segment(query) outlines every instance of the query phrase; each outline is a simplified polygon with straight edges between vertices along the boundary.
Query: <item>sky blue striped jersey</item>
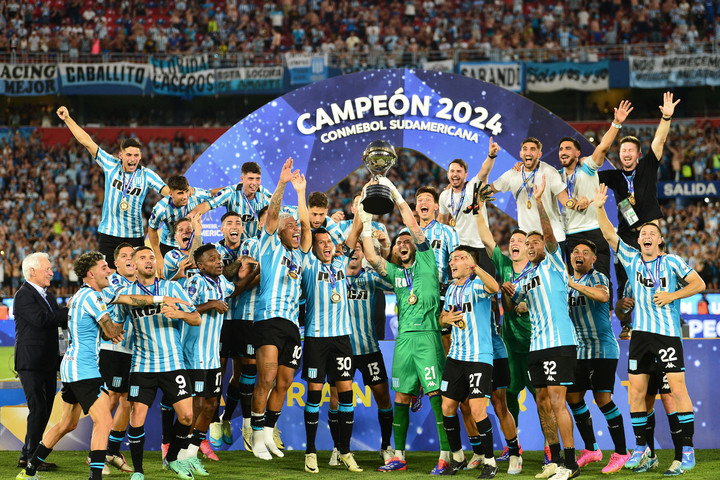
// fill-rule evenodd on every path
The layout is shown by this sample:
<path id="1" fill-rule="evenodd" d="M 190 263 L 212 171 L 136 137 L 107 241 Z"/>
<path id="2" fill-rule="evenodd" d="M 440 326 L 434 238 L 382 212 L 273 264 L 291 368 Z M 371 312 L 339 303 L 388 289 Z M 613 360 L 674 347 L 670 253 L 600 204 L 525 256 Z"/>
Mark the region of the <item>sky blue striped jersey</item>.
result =
<path id="1" fill-rule="evenodd" d="M 322 264 L 311 251 L 303 260 L 302 287 L 306 300 L 305 337 L 333 337 L 349 335 L 351 330 L 347 305 L 347 286 L 345 280 L 345 272 L 350 259 L 345 255 L 333 257 L 331 264 Z M 332 292 L 337 292 L 341 299 L 335 303 L 331 301 Z"/>
<path id="2" fill-rule="evenodd" d="M 123 173 L 121 160 L 110 155 L 99 147 L 96 160 L 103 170 L 105 179 L 105 190 L 101 221 L 98 231 L 104 234 L 118 237 L 131 238 L 138 238 L 144 236 L 143 228 L 142 205 L 150 188 L 160 192 L 165 185 L 161 178 L 153 171 L 146 167 L 138 166 L 136 173 L 130 182 L 133 173 Z M 124 198 L 130 207 L 126 210 L 121 210 L 120 205 Z M 127 188 L 127 197 L 122 193 Z"/>
<path id="3" fill-rule="evenodd" d="M 146 306 L 121 306 L 122 316 L 131 320 L 133 327 L 133 349 L 132 372 L 152 373 L 167 372 L 184 369 L 185 367 L 181 341 L 181 326 L 186 323 L 182 320 L 168 318 L 161 314 L 161 304 L 155 304 Z M 156 279 L 155 284 L 142 288 L 137 281 L 125 289 L 123 293 L 127 294 L 168 296 L 184 300 L 192 305 L 192 301 L 178 282 L 161 279 Z M 184 306 L 182 311 L 196 311 L 194 306 Z"/>
<path id="4" fill-rule="evenodd" d="M 678 282 L 694 271 L 678 256 L 672 254 L 662 255 L 650 262 L 644 262 L 639 251 L 619 239 L 617 257 L 624 267 L 628 277 L 628 283 L 632 283 L 635 302 L 635 312 L 634 330 L 643 331 L 668 336 L 682 337 L 679 311 L 680 307 L 680 299 L 659 308 L 653 301 L 653 296 L 657 291 L 674 292 L 682 288 Z"/>
<path id="5" fill-rule="evenodd" d="M 100 349 L 109 350 L 130 354 L 132 353 L 132 323 L 123 321 L 120 314 L 120 304 L 111 304 L 114 301 L 124 288 L 134 283 L 116 272 L 108 276 L 109 286 L 101 291 L 102 298 L 108 307 L 112 320 L 117 323 L 121 323 L 126 332 L 122 341 L 116 344 L 108 340 L 102 340 Z"/>
<path id="6" fill-rule="evenodd" d="M 271 235 L 263 228 L 259 242 L 259 249 L 261 269 L 260 278 L 260 299 L 254 321 L 260 321 L 278 317 L 288 320 L 299 326 L 298 321 L 299 304 L 301 293 L 301 282 L 304 258 L 307 254 L 298 249 L 287 249 L 282 245 L 277 231 Z M 296 272 L 297 278 L 293 278 L 288 274 L 292 271 Z"/>
<path id="7" fill-rule="evenodd" d="M 239 319 L 253 321 L 260 304 L 260 284 L 250 289 L 244 291 L 237 297 L 239 302 L 240 314 Z M 259 262 L 260 258 L 259 251 L 260 247 L 258 238 L 251 238 L 244 241 L 240 249 L 242 255 L 248 256 Z"/>
<path id="8" fill-rule="evenodd" d="M 433 250 L 438 268 L 440 283 L 443 284 L 452 280 L 449 263 L 450 255 L 459 243 L 459 238 L 455 229 L 449 226 L 433 220 L 430 224 L 422 229 Z M 408 228 L 403 228 L 400 232 L 407 232 Z"/>
<path id="9" fill-rule="evenodd" d="M 166 279 L 170 280 L 178 273 L 180 262 L 185 258 L 189 256 L 178 249 L 175 249 L 168 252 L 164 257 L 163 275 Z M 198 272 L 197 268 L 189 268 L 185 270 L 186 276 L 177 280 L 180 285 L 185 288 L 190 278 Z"/>
<path id="10" fill-rule="evenodd" d="M 220 254 L 224 267 L 232 263 L 239 257 L 241 249 L 239 246 L 237 249 L 231 249 L 225 245 L 225 241 L 224 239 L 213 244 Z M 242 316 L 242 307 L 240 303 L 240 295 L 227 300 L 229 308 L 228 312 L 225 316 L 225 321 L 245 319 Z M 237 278 L 229 280 L 235 281 Z"/>
<path id="11" fill-rule="evenodd" d="M 220 360 L 219 353 L 221 328 L 225 315 L 213 309 L 201 314 L 201 326 L 184 325 L 182 334 L 183 352 L 186 369 L 200 369 L 204 370 L 220 368 Z M 188 282 L 186 289 L 194 305 L 200 305 L 212 300 L 218 300 L 223 301 L 234 292 L 235 287 L 222 274 L 215 280 L 202 274 L 196 274 Z"/>
<path id="12" fill-rule="evenodd" d="M 530 351 L 540 350 L 564 346 L 576 345 L 576 337 L 574 328 L 569 316 L 567 272 L 559 247 L 553 252 L 546 251 L 546 257 L 527 274 L 517 285 L 513 299 L 517 303 L 525 301 L 528 306 L 532 327 Z"/>
<path id="13" fill-rule="evenodd" d="M 160 242 L 166 245 L 174 247 L 180 246 L 174 238 L 175 232 L 174 224 L 178 220 L 185 217 L 198 205 L 212 198 L 210 191 L 204 189 L 194 188 L 194 193 L 189 198 L 187 206 L 183 207 L 178 207 L 173 204 L 172 199 L 169 195 L 157 202 L 153 209 L 148 222 L 149 227 L 157 230 L 161 229 Z"/>
<path id="14" fill-rule="evenodd" d="M 608 302 L 602 302 L 591 300 L 570 287 L 568 300 L 570 316 L 575 328 L 578 343 L 577 350 L 578 359 L 619 359 L 619 347 L 612 329 Z M 604 286 L 609 292 L 609 280 L 603 273 L 592 270 L 575 282 L 590 287 Z"/>
<path id="15" fill-rule="evenodd" d="M 337 245 L 345 241 L 345 234 L 342 227 L 327 215 L 326 218 L 321 227 L 327 230 L 334 244 Z M 287 205 L 282 207 L 281 213 L 289 213 L 299 223 L 298 206 Z"/>
<path id="16" fill-rule="evenodd" d="M 66 383 L 101 377 L 98 365 L 101 335 L 101 328 L 98 323 L 101 318 L 107 314 L 109 318 L 109 312 L 99 292 L 84 284 L 72 298 L 69 304 L 69 316 L 68 327 L 70 334 L 70 344 L 64 356 L 60 366 L 61 380 Z"/>
<path id="17" fill-rule="evenodd" d="M 393 286 L 384 280 L 371 268 L 362 268 L 355 276 L 346 276 L 348 306 L 348 310 L 351 327 L 350 337 L 354 355 L 364 355 L 380 351 L 374 318 L 374 313 L 377 296 L 393 290 Z"/>
<path id="18" fill-rule="evenodd" d="M 220 191 L 217 195 L 209 200 L 209 205 L 214 209 L 224 205 L 228 211 L 232 211 L 239 214 L 243 223 L 244 231 L 241 236 L 241 240 L 258 236 L 260 232 L 258 226 L 257 213 L 264 207 L 268 205 L 273 194 L 264 187 L 260 185 L 252 199 L 248 199 L 244 194 L 241 182 L 234 186 L 229 186 Z"/>
<path id="19" fill-rule="evenodd" d="M 496 322 L 494 313 L 492 314 L 493 319 L 491 327 L 492 340 L 493 348 L 493 360 L 503 359 L 508 358 L 507 349 L 503 339 L 500 334 L 500 328 Z"/>
<path id="20" fill-rule="evenodd" d="M 493 361 L 493 346 L 492 333 L 493 325 L 491 307 L 493 295 L 485 291 L 483 282 L 477 277 L 472 276 L 465 284 L 457 286 L 453 281 L 446 292 L 444 309 L 448 311 L 461 309 L 466 328 L 452 327 L 452 339 L 448 357 L 461 361 L 486 363 L 492 365 Z"/>

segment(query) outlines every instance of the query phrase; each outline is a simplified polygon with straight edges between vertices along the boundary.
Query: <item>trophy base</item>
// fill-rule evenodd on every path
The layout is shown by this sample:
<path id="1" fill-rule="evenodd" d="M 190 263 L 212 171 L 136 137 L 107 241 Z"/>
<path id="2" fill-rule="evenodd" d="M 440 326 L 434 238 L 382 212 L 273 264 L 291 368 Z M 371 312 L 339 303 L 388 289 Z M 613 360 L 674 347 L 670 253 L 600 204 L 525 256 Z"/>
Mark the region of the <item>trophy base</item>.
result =
<path id="1" fill-rule="evenodd" d="M 383 215 L 392 212 L 395 206 L 392 197 L 391 189 L 383 185 L 375 184 L 377 185 L 371 185 L 366 188 L 366 195 L 362 203 L 365 211 L 374 215 Z"/>

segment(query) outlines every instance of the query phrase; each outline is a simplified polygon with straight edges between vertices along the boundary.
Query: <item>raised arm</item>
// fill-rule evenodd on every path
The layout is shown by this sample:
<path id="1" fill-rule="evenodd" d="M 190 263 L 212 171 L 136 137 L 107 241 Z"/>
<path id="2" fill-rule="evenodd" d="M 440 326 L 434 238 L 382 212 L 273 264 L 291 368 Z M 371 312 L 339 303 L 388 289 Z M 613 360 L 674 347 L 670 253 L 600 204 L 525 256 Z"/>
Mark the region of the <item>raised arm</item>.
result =
<path id="1" fill-rule="evenodd" d="M 681 100 L 679 99 L 673 103 L 673 93 L 669 92 L 665 92 L 663 98 L 663 105 L 659 106 L 662 116 L 656 131 L 655 136 L 651 144 L 651 147 L 658 160 L 661 160 L 665 141 L 666 141 L 671 122 L 671 118 L 674 113 L 675 107 Z"/>
<path id="2" fill-rule="evenodd" d="M 487 184 L 488 179 L 491 171 L 494 165 L 495 159 L 499 151 L 499 145 L 493 141 L 493 137 L 490 137 L 489 144 L 489 149 L 487 158 L 484 161 L 477 175 L 477 179 L 483 184 Z"/>
<path id="3" fill-rule="evenodd" d="M 158 230 L 148 226 L 148 240 L 155 256 L 156 260 L 157 273 L 159 278 L 164 278 L 163 272 L 164 264 L 164 260 L 160 248 L 160 239 L 158 234 Z"/>
<path id="4" fill-rule="evenodd" d="M 376 271 L 379 275 L 383 277 L 387 275 L 387 261 L 378 255 L 375 249 L 372 237 L 372 214 L 365 212 L 361 203 L 357 207 L 358 216 L 363 225 L 361 236 L 364 254 L 368 262 Z"/>
<path id="5" fill-rule="evenodd" d="M 618 107 L 614 109 L 614 116 L 611 128 L 608 129 L 595 149 L 592 154 L 592 160 L 599 168 L 603 164 L 606 156 L 623 123 L 629 114 L 633 109 L 630 102 L 626 100 L 622 100 Z"/>
<path id="6" fill-rule="evenodd" d="M 86 148 L 93 158 L 97 157 L 99 147 L 90 136 L 90 135 L 81 128 L 69 115 L 68 109 L 64 106 L 61 106 L 56 112 L 59 118 L 66 124 L 77 141 Z"/>
<path id="7" fill-rule="evenodd" d="M 426 238 L 421 228 L 418 224 L 412 212 L 406 202 L 393 183 L 384 176 L 380 176 L 377 182 L 391 189 L 394 202 L 399 208 L 404 224 L 408 229 L 414 243 L 419 244 L 424 243 Z"/>
<path id="8" fill-rule="evenodd" d="M 619 244 L 619 237 L 616 232 L 614 227 L 610 221 L 604 208 L 604 205 L 607 199 L 607 186 L 604 184 L 600 184 L 597 190 L 594 202 L 597 209 L 597 217 L 600 229 L 605 239 L 613 250 L 617 252 Z"/>
<path id="9" fill-rule="evenodd" d="M 304 175 L 298 172 L 292 177 L 291 182 L 297 193 L 298 199 L 298 216 L 301 229 L 300 249 L 304 252 L 309 252 L 312 246 L 312 234 L 309 217 L 309 211 L 307 206 L 306 191 L 306 180 Z"/>
<path id="10" fill-rule="evenodd" d="M 276 232 L 278 225 L 280 209 L 286 185 L 292 179 L 293 175 L 292 169 L 293 163 L 293 158 L 288 158 L 282 168 L 280 173 L 280 177 L 278 183 L 269 203 L 267 215 L 264 227 L 267 233 L 272 235 Z"/>
<path id="11" fill-rule="evenodd" d="M 473 271 L 483 283 L 486 292 L 492 294 L 496 294 L 499 290 L 499 285 L 495 278 L 483 269 L 477 265 L 474 265 Z"/>
<path id="12" fill-rule="evenodd" d="M 545 246 L 548 252 L 554 252 L 557 248 L 557 243 L 549 217 L 542 201 L 542 195 L 546 186 L 546 178 L 543 174 L 540 185 L 536 186 L 533 192 L 533 195 L 537 203 L 541 224 L 542 232 L 545 242 Z"/>
<path id="13" fill-rule="evenodd" d="M 485 220 L 484 215 L 480 214 L 475 215 L 476 223 L 477 228 L 480 239 L 485 247 L 487 253 L 490 258 L 492 258 L 493 252 L 496 246 L 496 243 L 494 239 L 493 235 L 488 226 Z M 484 203 L 480 198 L 477 199 L 478 205 L 479 210 L 482 210 Z"/>

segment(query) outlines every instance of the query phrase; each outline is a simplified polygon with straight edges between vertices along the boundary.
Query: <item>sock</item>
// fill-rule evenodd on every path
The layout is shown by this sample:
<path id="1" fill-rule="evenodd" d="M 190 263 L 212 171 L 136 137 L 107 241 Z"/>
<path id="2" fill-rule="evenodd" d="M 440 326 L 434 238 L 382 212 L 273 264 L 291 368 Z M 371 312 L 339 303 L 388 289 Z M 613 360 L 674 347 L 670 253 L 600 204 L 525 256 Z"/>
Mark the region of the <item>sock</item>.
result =
<path id="1" fill-rule="evenodd" d="M 609 403 L 600 408 L 606 420 L 610 434 L 615 446 L 615 452 L 624 456 L 627 452 L 627 449 L 623 419 L 621 412 L 611 400 Z"/>
<path id="2" fill-rule="evenodd" d="M 230 421 L 239 401 L 241 400 L 240 394 L 239 387 L 229 383 L 226 394 L 225 408 L 221 418 L 224 422 L 226 420 Z M 245 413 L 243 409 L 243 417 Z"/>
<path id="3" fill-rule="evenodd" d="M 173 426 L 175 417 L 175 413 L 173 407 L 169 406 L 169 401 L 165 402 L 164 396 L 160 404 L 161 412 L 162 440 L 162 444 L 169 444 L 173 436 Z"/>
<path id="4" fill-rule="evenodd" d="M 432 409 L 435 415 L 436 423 L 436 427 L 439 439 L 440 449 L 442 451 L 450 451 L 450 446 L 443 426 L 442 403 L 442 396 L 438 394 L 436 395 L 428 395 L 429 397 Z"/>
<path id="5" fill-rule="evenodd" d="M 39 466 L 44 462 L 52 451 L 52 448 L 48 448 L 41 442 L 40 442 L 27 466 L 26 465 L 25 472 L 30 476 L 34 476 L 36 473 L 38 465 Z"/>
<path id="6" fill-rule="evenodd" d="M 339 446 L 338 448 L 341 454 L 346 454 L 350 452 L 350 445 L 354 422 L 353 390 L 343 392 L 339 392 L 338 395 L 339 402 L 338 409 L 338 424 Z"/>
<path id="7" fill-rule="evenodd" d="M 256 374 L 257 370 L 256 365 L 243 365 L 238 391 L 240 404 L 243 417 L 246 418 L 250 418 L 251 414 L 251 407 L 253 391 L 256 379 Z M 229 395 L 229 389 L 228 391 L 228 397 Z"/>
<path id="8" fill-rule="evenodd" d="M 392 433 L 393 416 L 393 412 L 392 407 L 388 409 L 378 409 L 378 420 L 380 425 L 381 433 L 381 449 L 383 450 L 387 449 L 390 445 L 390 440 Z"/>
<path id="9" fill-rule="evenodd" d="M 487 460 L 494 458 L 493 447 L 493 434 L 492 425 L 490 419 L 487 417 L 482 420 L 476 423 L 477 428 L 479 433 L 482 449 L 486 459 Z"/>
<path id="10" fill-rule="evenodd" d="M 506 391 L 506 400 L 508 409 L 510 413 L 513 417 L 515 421 L 515 425 L 519 427 L 519 416 L 520 408 L 518 399 L 519 393 L 515 392 Z"/>
<path id="11" fill-rule="evenodd" d="M 189 426 L 182 424 L 178 421 L 176 421 L 173 426 L 174 436 L 170 442 L 166 458 L 169 464 L 170 463 L 178 459 L 178 454 L 182 448 L 186 448 L 189 440 L 188 435 Z"/>
<path id="12" fill-rule="evenodd" d="M 460 435 L 460 422 L 457 414 L 451 416 L 443 415 L 443 423 L 446 434 L 450 447 L 450 449 L 453 453 L 462 450 L 462 445 Z"/>
<path id="13" fill-rule="evenodd" d="M 631 412 L 631 421 L 636 440 L 636 446 L 644 446 L 647 444 L 645 435 L 647 419 L 647 415 L 646 412 Z"/>
<path id="14" fill-rule="evenodd" d="M 564 448 L 564 464 L 565 468 L 570 469 L 568 470 L 574 471 L 579 468 L 577 464 L 575 448 Z"/>
<path id="15" fill-rule="evenodd" d="M 145 438 L 144 426 L 135 427 L 130 426 L 128 430 L 128 437 L 129 445 L 133 466 L 134 472 L 144 473 L 143 466 L 143 457 Z"/>
<path id="16" fill-rule="evenodd" d="M 338 419 L 338 409 L 328 409 L 328 423 L 334 448 L 338 448 L 339 444 Z"/>
<path id="17" fill-rule="evenodd" d="M 585 449 L 593 451 L 598 450 L 598 448 L 594 433 L 591 415 L 585 401 L 574 404 L 569 404 L 571 411 L 577 427 L 585 444 Z"/>
<path id="18" fill-rule="evenodd" d="M 678 412 L 674 412 L 667 414 L 670 428 L 671 436 L 673 442 L 675 454 L 675 460 L 682 461 L 682 430 L 680 424 L 678 420 Z"/>
<path id="19" fill-rule="evenodd" d="M 561 448 L 559 443 L 553 443 L 555 444 L 550 444 L 549 447 L 551 453 L 551 457 L 550 459 L 551 463 L 554 463 L 558 465 L 562 464 L 561 452 Z"/>
<path id="20" fill-rule="evenodd" d="M 516 435 L 513 439 L 506 439 L 506 443 L 508 447 L 510 457 L 511 456 L 520 456 L 520 448 L 518 438 Z"/>
<path id="21" fill-rule="evenodd" d="M 480 455 L 484 455 L 482 447 L 482 443 L 479 435 L 475 436 L 470 436 L 469 439 L 472 449 L 474 454 Z"/>
<path id="22" fill-rule="evenodd" d="M 217 398 L 217 404 L 215 409 L 214 410 L 213 415 L 211 419 L 211 423 L 218 423 L 221 421 L 219 412 L 220 406 L 222 399 L 222 391 L 221 393 L 217 395 L 216 400 Z"/>
<path id="23" fill-rule="evenodd" d="M 655 420 L 654 410 L 647 414 L 645 433 L 646 431 L 646 439 L 647 445 L 650 449 L 650 456 L 654 457 L 655 455 L 654 432 L 656 424 L 656 418 Z"/>
<path id="24" fill-rule="evenodd" d="M 693 447 L 694 425 L 694 414 L 691 410 L 690 412 L 678 412 L 677 417 L 680 425 L 681 431 L 681 446 Z"/>
<path id="25" fill-rule="evenodd" d="M 102 480 L 102 471 L 105 465 L 106 450 L 90 450 L 90 480 Z"/>
<path id="26" fill-rule="evenodd" d="M 188 458 L 197 457 L 198 451 L 201 444 L 206 438 L 207 434 L 205 431 L 201 431 L 197 429 L 194 429 L 192 435 L 189 440 L 188 453 Z"/>
<path id="27" fill-rule="evenodd" d="M 321 399 L 322 391 L 318 390 L 319 391 L 308 391 L 307 395 L 307 399 L 304 410 L 304 418 L 306 434 L 306 454 L 316 453 L 316 449 L 315 442 L 319 419 L 319 406 Z"/>
<path id="28" fill-rule="evenodd" d="M 406 444 L 407 434 L 409 426 L 409 404 L 402 404 L 395 402 L 394 407 L 393 430 L 394 441 L 396 450 L 404 451 Z"/>
<path id="29" fill-rule="evenodd" d="M 265 422 L 264 427 L 274 429 L 274 428 L 281 413 L 282 412 L 276 411 L 274 411 L 266 410 L 265 415 Z"/>
<path id="30" fill-rule="evenodd" d="M 252 430 L 257 431 L 262 431 L 265 423 L 264 413 L 260 413 L 252 412 L 251 415 L 251 426 Z"/>
<path id="31" fill-rule="evenodd" d="M 108 440 L 107 455 L 119 455 L 121 444 L 125 436 L 125 431 L 111 430 Z"/>

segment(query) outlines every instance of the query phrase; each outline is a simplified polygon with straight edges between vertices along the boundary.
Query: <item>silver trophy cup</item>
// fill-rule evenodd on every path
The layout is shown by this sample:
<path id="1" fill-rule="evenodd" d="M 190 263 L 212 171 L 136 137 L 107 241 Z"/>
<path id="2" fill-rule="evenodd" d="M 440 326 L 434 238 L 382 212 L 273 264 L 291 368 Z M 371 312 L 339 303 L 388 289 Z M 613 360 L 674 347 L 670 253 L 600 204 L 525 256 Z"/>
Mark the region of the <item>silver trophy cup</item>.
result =
<path id="1" fill-rule="evenodd" d="M 368 145 L 363 153 L 362 160 L 368 170 L 376 180 L 381 176 L 385 176 L 387 172 L 397 161 L 397 155 L 393 146 L 388 142 L 384 140 L 375 140 Z M 374 215 L 382 215 L 391 212 L 394 208 L 394 204 L 391 190 L 386 186 L 378 184 L 367 186 L 364 200 L 362 202 L 365 211 Z"/>

